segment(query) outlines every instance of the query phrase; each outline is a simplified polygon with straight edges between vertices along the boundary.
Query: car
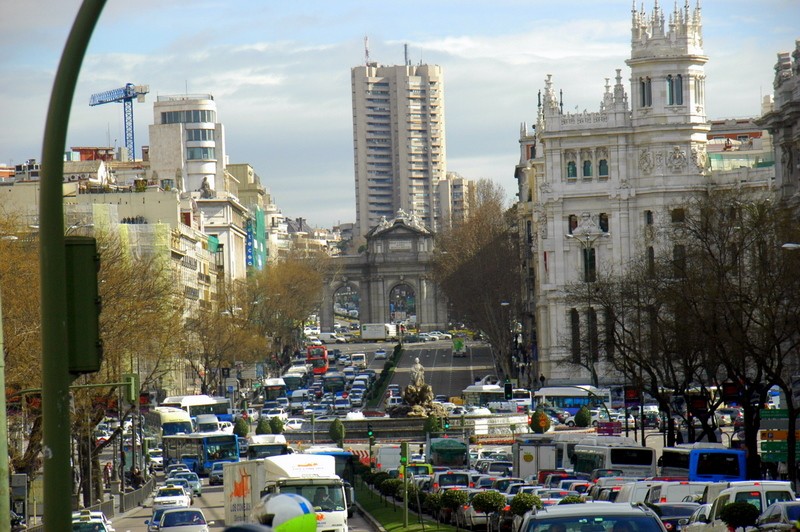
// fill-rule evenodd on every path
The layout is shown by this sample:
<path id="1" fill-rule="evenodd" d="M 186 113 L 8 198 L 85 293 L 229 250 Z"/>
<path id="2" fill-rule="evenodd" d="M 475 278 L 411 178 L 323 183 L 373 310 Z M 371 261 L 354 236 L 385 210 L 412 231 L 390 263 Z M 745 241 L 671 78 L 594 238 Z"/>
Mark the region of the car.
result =
<path id="1" fill-rule="evenodd" d="M 350 399 L 346 398 L 336 398 L 334 401 L 334 412 L 338 414 L 349 412 L 353 408 Z"/>
<path id="2" fill-rule="evenodd" d="M 115 532 L 111 522 L 102 511 L 83 510 L 72 513 L 72 522 L 91 523 L 102 523 L 108 532 Z M 92 528 L 86 527 L 82 527 L 89 530 L 93 530 Z"/>
<path id="3" fill-rule="evenodd" d="M 187 465 L 183 463 L 174 463 L 166 466 L 165 470 L 165 474 L 168 478 L 175 470 L 181 470 L 190 471 Z"/>
<path id="4" fill-rule="evenodd" d="M 190 483 L 188 479 L 182 478 L 174 477 L 167 479 L 164 485 L 167 486 L 178 486 L 183 488 L 186 493 L 190 498 L 191 501 L 194 497 L 194 493 Z"/>
<path id="5" fill-rule="evenodd" d="M 85 518 L 85 519 L 72 520 L 72 526 L 71 530 L 74 532 L 111 532 L 114 530 L 109 528 L 101 521 L 95 519 Z"/>
<path id="6" fill-rule="evenodd" d="M 192 503 L 191 498 L 184 489 L 183 487 L 176 485 L 169 484 L 166 486 L 158 488 L 152 500 L 152 506 L 154 509 L 168 506 L 176 506 L 189 507 Z"/>
<path id="7" fill-rule="evenodd" d="M 283 421 L 287 420 L 289 416 L 287 411 L 284 408 L 279 407 L 275 408 L 263 409 L 260 416 L 269 419 L 276 417 Z"/>
<path id="8" fill-rule="evenodd" d="M 209 485 L 223 485 L 223 478 L 224 462 L 215 462 L 212 466 L 209 475 Z"/>
<path id="9" fill-rule="evenodd" d="M 756 528 L 760 531 L 789 531 L 795 529 L 796 524 L 800 518 L 800 501 L 788 501 L 784 502 L 776 502 L 767 507 L 761 514 L 756 522 Z"/>
<path id="10" fill-rule="evenodd" d="M 523 516 L 516 516 L 513 524 L 522 523 L 512 529 L 523 532 L 553 531 L 559 529 L 563 530 L 587 532 L 619 532 L 635 530 L 637 532 L 667 532 L 665 528 L 654 511 L 646 506 L 629 504 L 612 504 L 604 502 L 587 502 L 583 504 L 559 504 L 547 506 L 540 510 L 530 511 Z"/>
<path id="11" fill-rule="evenodd" d="M 163 457 L 162 450 L 158 448 L 154 448 L 147 451 L 147 464 L 149 469 L 155 471 L 159 471 L 163 470 Z"/>
<path id="12" fill-rule="evenodd" d="M 387 357 L 387 353 L 385 349 L 381 348 L 377 349 L 374 354 L 374 359 L 377 360 L 385 360 Z"/>
<path id="13" fill-rule="evenodd" d="M 669 502 L 667 503 L 655 503 L 653 504 L 660 519 L 669 532 L 680 532 L 683 526 L 687 524 L 689 519 L 700 505 L 697 503 L 687 502 L 673 503 Z"/>
<path id="14" fill-rule="evenodd" d="M 147 532 L 158 532 L 159 528 L 159 522 L 164 511 L 168 509 L 174 507 L 159 507 L 161 508 L 154 509 L 151 517 L 144 522 L 147 527 Z"/>
<path id="15" fill-rule="evenodd" d="M 209 532 L 209 526 L 213 521 L 207 522 L 201 509 L 197 508 L 171 508 L 164 511 L 159 522 L 159 532 L 163 531 L 172 532 Z"/>
<path id="16" fill-rule="evenodd" d="M 174 480 L 175 478 L 187 480 L 192 491 L 193 496 L 202 496 L 202 482 L 200 478 L 196 473 L 190 472 L 178 472 L 173 479 Z"/>
<path id="17" fill-rule="evenodd" d="M 305 421 L 301 418 L 288 418 L 284 423 L 284 429 L 289 430 L 299 430 L 302 426 Z"/>
<path id="18" fill-rule="evenodd" d="M 686 524 L 682 524 L 682 532 L 700 532 L 704 531 L 710 519 L 711 503 L 701 504 L 688 519 Z"/>
<path id="19" fill-rule="evenodd" d="M 437 336 L 438 339 L 452 339 L 452 335 L 449 333 L 444 332 L 440 331 L 432 331 L 428 334 L 431 335 Z"/>

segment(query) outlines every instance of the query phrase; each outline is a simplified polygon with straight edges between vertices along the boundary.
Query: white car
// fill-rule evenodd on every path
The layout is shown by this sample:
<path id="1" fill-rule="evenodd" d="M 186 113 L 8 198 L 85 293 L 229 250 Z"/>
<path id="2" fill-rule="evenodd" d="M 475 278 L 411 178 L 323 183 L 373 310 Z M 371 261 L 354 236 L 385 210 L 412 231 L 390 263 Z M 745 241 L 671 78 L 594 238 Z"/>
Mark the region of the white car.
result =
<path id="1" fill-rule="evenodd" d="M 82 510 L 77 512 L 72 512 L 72 519 L 73 523 L 77 522 L 86 523 L 101 523 L 104 525 L 107 532 L 114 532 L 115 530 L 112 525 L 112 522 L 106 517 L 104 513 L 99 511 Z"/>
<path id="2" fill-rule="evenodd" d="M 206 521 L 205 517 L 201 509 L 197 508 L 188 509 L 182 508 L 174 508 L 163 511 L 158 527 L 158 531 L 175 532 L 209 532 L 209 526 L 213 521 Z"/>
<path id="3" fill-rule="evenodd" d="M 300 418 L 288 418 L 284 423 L 284 429 L 291 430 L 298 430 L 303 426 L 304 420 Z"/>
<path id="4" fill-rule="evenodd" d="M 154 509 L 162 507 L 172 506 L 189 507 L 192 503 L 191 496 L 187 494 L 183 487 L 170 485 L 158 489 L 153 498 L 152 505 Z"/>
<path id="5" fill-rule="evenodd" d="M 377 350 L 376 350 L 374 354 L 374 358 L 375 360 L 386 359 L 387 357 L 387 353 L 385 349 L 381 348 Z"/>
<path id="6" fill-rule="evenodd" d="M 440 339 L 452 339 L 452 335 L 449 333 L 444 332 L 440 331 L 432 331 L 428 334 L 436 336 Z"/>
<path id="7" fill-rule="evenodd" d="M 260 414 L 262 418 L 270 419 L 274 417 L 278 417 L 280 419 L 285 422 L 289 416 L 285 409 L 281 408 L 270 408 L 268 409 L 262 410 L 261 414 Z"/>

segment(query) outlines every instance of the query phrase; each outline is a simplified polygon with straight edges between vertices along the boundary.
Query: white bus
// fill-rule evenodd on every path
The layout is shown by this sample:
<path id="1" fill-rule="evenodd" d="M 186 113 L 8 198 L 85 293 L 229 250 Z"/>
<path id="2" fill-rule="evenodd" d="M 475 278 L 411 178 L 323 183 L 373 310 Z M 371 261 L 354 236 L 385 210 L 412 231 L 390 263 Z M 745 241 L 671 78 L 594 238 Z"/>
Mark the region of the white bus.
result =
<path id="1" fill-rule="evenodd" d="M 462 391 L 462 396 L 466 405 L 483 406 L 488 406 L 489 403 L 505 401 L 504 387 L 496 384 L 475 384 L 469 386 Z M 519 402 L 530 401 L 530 392 L 525 389 L 518 388 L 512 390 L 512 397 L 511 401 L 519 403 Z"/>
<path id="2" fill-rule="evenodd" d="M 619 472 L 616 476 L 639 478 L 646 478 L 655 476 L 657 463 L 654 449 L 647 447 L 643 447 L 631 438 L 612 436 L 596 436 L 598 437 L 584 439 L 575 446 L 574 473 L 579 477 L 589 478 L 594 470 L 618 470 Z"/>
<path id="3" fill-rule="evenodd" d="M 230 412 L 231 407 L 230 400 L 224 397 L 214 397 L 206 395 L 189 395 L 185 396 L 174 396 L 165 398 L 159 406 L 173 407 L 182 409 L 189 413 L 191 418 L 195 418 L 201 414 L 215 414 L 220 421 L 232 421 L 232 416 Z"/>
<path id="4" fill-rule="evenodd" d="M 171 407 L 156 407 L 144 414 L 145 424 L 149 432 L 157 436 L 159 440 L 164 436 L 180 434 L 188 434 L 193 432 L 193 425 L 189 413 L 183 409 Z"/>
<path id="5" fill-rule="evenodd" d="M 573 416 L 584 406 L 591 408 L 611 408 L 611 393 L 609 389 L 603 389 L 588 385 L 577 385 L 575 386 L 566 386 L 544 387 L 534 391 L 534 401 L 536 406 L 542 406 L 546 405 L 563 409 L 567 411 Z"/>

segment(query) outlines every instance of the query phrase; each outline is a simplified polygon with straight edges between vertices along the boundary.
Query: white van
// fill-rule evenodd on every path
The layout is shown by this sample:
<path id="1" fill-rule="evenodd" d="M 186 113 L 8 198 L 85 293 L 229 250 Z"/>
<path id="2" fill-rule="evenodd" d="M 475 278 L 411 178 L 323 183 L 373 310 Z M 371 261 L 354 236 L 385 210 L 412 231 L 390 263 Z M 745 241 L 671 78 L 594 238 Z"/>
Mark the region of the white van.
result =
<path id="1" fill-rule="evenodd" d="M 351 365 L 355 368 L 366 369 L 367 365 L 366 353 L 353 353 L 350 358 Z"/>
<path id="2" fill-rule="evenodd" d="M 324 344 L 335 343 L 346 343 L 346 339 L 342 336 L 335 333 L 329 332 L 321 332 L 318 336 L 319 340 Z"/>
<path id="3" fill-rule="evenodd" d="M 617 503 L 634 503 L 645 502 L 651 486 L 655 482 L 651 481 L 638 481 L 623 484 L 614 502 Z"/>
<path id="4" fill-rule="evenodd" d="M 776 502 L 789 501 L 795 501 L 795 495 L 788 481 L 741 481 L 730 483 L 730 487 L 721 491 L 712 504 L 709 514 L 709 520 L 704 532 L 728 532 L 728 527 L 720 517 L 722 510 L 727 504 L 735 502 L 747 502 L 753 505 L 762 513 L 770 505 Z"/>
<path id="5" fill-rule="evenodd" d="M 688 501 L 693 502 L 697 501 L 702 495 L 706 487 L 710 482 L 670 481 L 653 483 L 647 495 L 646 501 L 652 503 L 668 503 Z"/>

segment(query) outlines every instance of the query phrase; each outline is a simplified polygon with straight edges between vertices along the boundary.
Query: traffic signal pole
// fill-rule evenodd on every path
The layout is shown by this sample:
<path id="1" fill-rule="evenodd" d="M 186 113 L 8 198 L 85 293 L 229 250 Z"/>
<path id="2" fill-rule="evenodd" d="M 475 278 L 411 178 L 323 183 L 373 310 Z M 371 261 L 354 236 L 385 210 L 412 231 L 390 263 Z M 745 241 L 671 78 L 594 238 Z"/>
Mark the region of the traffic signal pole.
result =
<path id="1" fill-rule="evenodd" d="M 42 379 L 44 486 L 44 505 L 43 516 L 45 532 L 61 532 L 71 520 L 72 473 L 70 460 L 71 420 L 69 387 L 70 383 L 67 325 L 66 255 L 64 233 L 63 202 L 63 160 L 69 116 L 80 69 L 91 36 L 105 4 L 105 0 L 84 0 L 74 22 L 63 51 L 54 81 L 44 131 L 39 212 L 40 237 L 41 299 Z"/>

